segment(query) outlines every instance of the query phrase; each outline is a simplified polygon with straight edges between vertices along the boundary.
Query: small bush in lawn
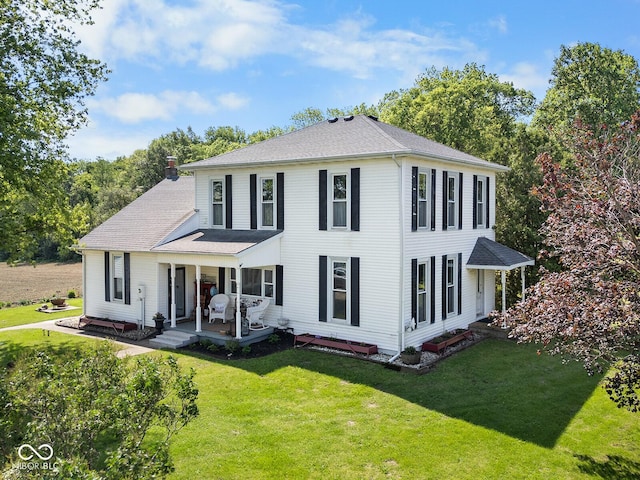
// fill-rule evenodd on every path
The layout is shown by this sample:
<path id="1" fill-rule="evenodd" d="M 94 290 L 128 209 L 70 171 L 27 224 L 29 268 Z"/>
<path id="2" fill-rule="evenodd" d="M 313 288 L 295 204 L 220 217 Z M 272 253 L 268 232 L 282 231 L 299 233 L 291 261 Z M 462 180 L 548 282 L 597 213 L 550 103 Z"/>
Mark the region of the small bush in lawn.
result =
<path id="1" fill-rule="evenodd" d="M 250 354 L 251 350 L 251 346 L 247 345 L 242 348 L 242 353 L 244 356 L 248 356 Z"/>
<path id="2" fill-rule="evenodd" d="M 32 304 L 32 301 L 24 299 L 22 300 L 20 300 L 19 304 L 22 306 L 27 306 Z"/>
<path id="3" fill-rule="evenodd" d="M 267 339 L 267 342 L 271 344 L 276 344 L 280 342 L 280 337 L 278 334 L 274 333 L 272 334 L 270 334 Z"/>
<path id="4" fill-rule="evenodd" d="M 68 299 L 73 299 L 77 297 L 77 293 L 73 290 L 69 290 L 71 291 L 68 291 L 67 296 Z"/>
<path id="5" fill-rule="evenodd" d="M 206 348 L 210 347 L 213 343 L 211 340 L 207 339 L 203 339 L 199 341 L 199 342 L 202 347 Z"/>
<path id="6" fill-rule="evenodd" d="M 210 344 L 206 347 L 208 351 L 212 352 L 213 353 L 217 352 L 220 350 L 220 346 L 214 343 L 210 342 L 209 342 Z"/>

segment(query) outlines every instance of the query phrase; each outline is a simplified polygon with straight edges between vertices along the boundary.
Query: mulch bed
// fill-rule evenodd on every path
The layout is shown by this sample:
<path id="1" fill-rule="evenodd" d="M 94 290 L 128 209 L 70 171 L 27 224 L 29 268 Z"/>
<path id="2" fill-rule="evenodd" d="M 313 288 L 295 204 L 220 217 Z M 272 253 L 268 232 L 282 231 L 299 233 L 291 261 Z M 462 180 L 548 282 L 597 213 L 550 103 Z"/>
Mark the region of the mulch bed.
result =
<path id="1" fill-rule="evenodd" d="M 224 345 L 214 345 L 204 340 L 190 345 L 180 350 L 194 352 L 217 359 L 232 360 L 263 357 L 263 356 L 293 348 L 294 336 L 290 333 L 277 331 L 266 339 L 262 341 L 232 351 Z M 233 346 L 232 339 L 226 345 Z"/>
<path id="2" fill-rule="evenodd" d="M 149 338 L 155 334 L 156 330 L 155 328 L 149 327 L 139 330 L 117 331 L 112 328 L 95 325 L 85 325 L 82 329 L 86 331 L 98 333 L 109 338 L 117 338 L 132 341 L 140 341 Z M 80 318 L 69 318 L 67 319 L 62 319 L 55 322 L 58 325 L 70 328 L 80 329 Z"/>

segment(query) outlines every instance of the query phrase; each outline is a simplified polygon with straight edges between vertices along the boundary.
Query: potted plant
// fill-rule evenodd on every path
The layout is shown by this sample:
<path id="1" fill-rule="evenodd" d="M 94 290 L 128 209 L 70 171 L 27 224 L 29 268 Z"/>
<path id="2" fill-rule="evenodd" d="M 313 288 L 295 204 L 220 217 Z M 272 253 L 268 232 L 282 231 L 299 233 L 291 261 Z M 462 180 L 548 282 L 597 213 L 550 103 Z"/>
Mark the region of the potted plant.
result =
<path id="1" fill-rule="evenodd" d="M 153 319 L 155 322 L 155 327 L 158 335 L 162 332 L 164 326 L 164 322 L 165 318 L 163 314 L 159 312 L 158 311 L 155 315 L 154 313 Z"/>
<path id="2" fill-rule="evenodd" d="M 65 306 L 65 300 L 67 300 L 63 297 L 58 297 L 56 293 L 50 300 L 53 306 L 59 308 Z"/>
<path id="3" fill-rule="evenodd" d="M 412 346 L 408 346 L 401 352 L 400 357 L 403 363 L 410 365 L 415 365 L 420 363 L 421 357 L 421 352 L 416 349 L 416 348 Z"/>

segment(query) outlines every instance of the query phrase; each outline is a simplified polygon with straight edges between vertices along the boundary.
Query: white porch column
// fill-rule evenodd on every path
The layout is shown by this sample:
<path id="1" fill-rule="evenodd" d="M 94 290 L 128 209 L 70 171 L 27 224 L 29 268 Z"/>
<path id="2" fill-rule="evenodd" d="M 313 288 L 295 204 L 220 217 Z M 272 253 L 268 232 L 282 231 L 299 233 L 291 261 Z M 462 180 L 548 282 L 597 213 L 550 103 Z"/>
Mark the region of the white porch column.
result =
<path id="1" fill-rule="evenodd" d="M 242 280 L 241 270 L 241 266 L 240 264 L 236 270 L 236 316 L 235 320 L 236 326 L 236 334 L 235 339 L 241 339 L 242 335 L 242 319 L 240 307 L 241 303 L 241 297 L 242 285 L 241 278 Z"/>
<path id="2" fill-rule="evenodd" d="M 525 298 L 526 285 L 525 274 L 525 266 L 521 266 L 521 284 L 522 288 L 521 295 L 521 300 L 524 304 Z"/>
<path id="3" fill-rule="evenodd" d="M 176 290 L 175 286 L 176 272 L 176 267 L 174 263 L 170 263 L 171 287 L 172 290 L 171 295 L 170 318 L 171 329 L 176 327 Z"/>
<path id="4" fill-rule="evenodd" d="M 195 329 L 196 333 L 202 332 L 201 304 L 201 286 L 200 282 L 201 276 L 201 266 L 196 264 L 196 313 L 195 317 L 196 327 Z"/>
<path id="5" fill-rule="evenodd" d="M 501 270 L 501 274 L 502 294 L 502 310 L 503 316 L 506 312 L 506 272 L 505 270 Z M 503 322 L 502 328 L 506 328 L 506 318 Z"/>

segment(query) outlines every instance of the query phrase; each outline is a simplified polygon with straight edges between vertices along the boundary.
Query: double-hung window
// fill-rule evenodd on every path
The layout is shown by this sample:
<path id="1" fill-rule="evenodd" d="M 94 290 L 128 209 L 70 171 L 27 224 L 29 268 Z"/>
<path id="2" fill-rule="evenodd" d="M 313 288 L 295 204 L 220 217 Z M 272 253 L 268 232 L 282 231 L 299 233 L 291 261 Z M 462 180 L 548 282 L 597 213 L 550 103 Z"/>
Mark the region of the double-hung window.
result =
<path id="1" fill-rule="evenodd" d="M 418 263 L 417 282 L 417 322 L 419 323 L 426 322 L 428 317 L 427 313 L 428 305 L 428 271 L 429 263 Z"/>
<path id="2" fill-rule="evenodd" d="M 346 228 L 348 224 L 348 174 L 332 174 L 332 226 L 335 228 Z"/>
<path id="3" fill-rule="evenodd" d="M 274 215 L 275 182 L 273 177 L 261 178 L 260 186 L 261 184 L 261 219 L 260 223 L 262 228 L 275 228 Z"/>
<path id="4" fill-rule="evenodd" d="M 442 269 L 442 318 L 446 319 L 452 316 L 460 315 L 462 306 L 461 286 L 462 270 L 461 272 L 462 254 L 459 253 L 455 255 L 447 255 L 443 256 Z"/>
<path id="5" fill-rule="evenodd" d="M 334 260 L 331 262 L 332 268 L 332 286 L 331 290 L 332 296 L 332 319 L 347 321 L 348 289 L 348 263 L 344 260 Z"/>
<path id="6" fill-rule="evenodd" d="M 118 301 L 124 301 L 124 258 L 122 254 L 113 254 L 112 258 L 113 270 L 113 300 Z"/>
<path id="7" fill-rule="evenodd" d="M 224 227 L 224 217 L 225 213 L 224 200 L 225 196 L 224 187 L 224 181 L 221 179 L 214 179 L 212 182 L 212 223 L 211 221 L 213 227 Z"/>
<path id="8" fill-rule="evenodd" d="M 427 173 L 423 172 L 419 172 L 418 177 L 418 227 L 423 228 L 428 226 L 428 220 L 429 182 L 429 177 Z"/>
<path id="9" fill-rule="evenodd" d="M 264 269 L 246 268 L 241 270 L 241 292 L 244 295 L 259 296 L 274 298 L 274 271 L 271 269 Z M 230 281 L 231 285 L 231 293 L 236 294 L 238 290 L 237 283 L 237 276 L 236 269 L 231 269 Z"/>
<path id="10" fill-rule="evenodd" d="M 456 310 L 455 306 L 456 292 L 456 276 L 455 259 L 452 257 L 448 257 L 446 264 L 446 311 L 447 315 L 453 314 Z"/>
<path id="11" fill-rule="evenodd" d="M 482 177 L 478 177 L 476 185 L 476 225 L 483 226 L 485 223 L 485 187 L 486 179 Z"/>
<path id="12" fill-rule="evenodd" d="M 459 188 L 456 176 L 452 175 L 447 177 L 447 228 L 453 228 L 457 227 L 458 223 L 457 215 L 458 211 L 457 201 L 458 199 L 458 188 Z"/>

